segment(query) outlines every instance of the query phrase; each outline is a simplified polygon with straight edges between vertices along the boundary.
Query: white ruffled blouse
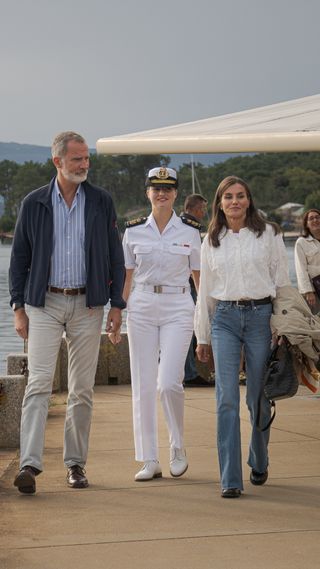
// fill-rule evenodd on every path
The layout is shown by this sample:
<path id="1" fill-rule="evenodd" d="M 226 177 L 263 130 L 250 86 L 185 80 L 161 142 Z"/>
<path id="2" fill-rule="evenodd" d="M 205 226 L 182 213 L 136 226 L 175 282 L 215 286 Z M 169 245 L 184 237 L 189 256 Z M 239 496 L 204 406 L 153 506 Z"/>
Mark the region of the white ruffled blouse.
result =
<path id="1" fill-rule="evenodd" d="M 217 300 L 261 299 L 268 296 L 275 297 L 277 288 L 290 285 L 287 254 L 281 234 L 275 235 L 273 227 L 267 223 L 266 229 L 259 238 L 247 228 L 241 229 L 239 233 L 235 233 L 231 230 L 223 230 L 220 235 L 220 247 L 214 247 L 209 244 L 208 235 L 204 239 L 201 250 L 200 286 L 195 315 L 195 332 L 199 344 L 210 344 L 210 323 Z"/>

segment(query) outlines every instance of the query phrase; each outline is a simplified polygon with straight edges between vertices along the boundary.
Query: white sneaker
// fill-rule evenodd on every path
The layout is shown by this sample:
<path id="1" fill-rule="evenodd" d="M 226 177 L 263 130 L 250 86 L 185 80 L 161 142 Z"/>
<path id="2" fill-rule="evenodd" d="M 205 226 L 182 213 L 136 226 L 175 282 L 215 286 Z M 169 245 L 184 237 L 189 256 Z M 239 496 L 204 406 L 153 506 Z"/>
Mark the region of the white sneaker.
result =
<path id="1" fill-rule="evenodd" d="M 158 460 L 152 460 L 150 461 L 146 461 L 143 466 L 141 470 L 135 475 L 135 481 L 144 481 L 151 480 L 154 478 L 158 478 L 162 477 L 162 472 L 161 467 Z"/>
<path id="2" fill-rule="evenodd" d="M 173 477 L 178 477 L 184 474 L 188 467 L 188 463 L 185 450 L 183 449 L 172 448 L 170 451 L 170 472 Z"/>

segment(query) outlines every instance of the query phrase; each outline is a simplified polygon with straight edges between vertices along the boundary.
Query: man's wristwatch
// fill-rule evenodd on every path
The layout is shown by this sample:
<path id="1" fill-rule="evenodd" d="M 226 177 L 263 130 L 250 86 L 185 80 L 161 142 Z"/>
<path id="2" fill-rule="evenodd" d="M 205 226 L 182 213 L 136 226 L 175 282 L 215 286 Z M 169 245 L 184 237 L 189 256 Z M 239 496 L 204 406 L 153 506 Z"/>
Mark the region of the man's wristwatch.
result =
<path id="1" fill-rule="evenodd" d="M 13 311 L 15 311 L 21 308 L 24 308 L 24 303 L 18 302 L 14 302 L 16 303 L 13 303 L 12 307 Z"/>

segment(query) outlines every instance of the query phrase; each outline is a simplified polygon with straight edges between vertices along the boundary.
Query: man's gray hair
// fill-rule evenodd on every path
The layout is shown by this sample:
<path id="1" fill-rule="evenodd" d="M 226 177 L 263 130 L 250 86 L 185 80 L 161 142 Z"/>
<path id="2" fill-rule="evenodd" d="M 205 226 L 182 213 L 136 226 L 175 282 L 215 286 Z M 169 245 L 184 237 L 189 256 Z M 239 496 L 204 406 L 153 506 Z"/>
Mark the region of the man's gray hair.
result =
<path id="1" fill-rule="evenodd" d="M 55 157 L 62 158 L 66 155 L 67 151 L 67 146 L 70 141 L 74 141 L 79 143 L 86 144 L 85 139 L 79 134 L 75 132 L 71 131 L 67 131 L 58 134 L 54 139 L 52 145 L 51 149 L 52 157 L 55 158 Z"/>

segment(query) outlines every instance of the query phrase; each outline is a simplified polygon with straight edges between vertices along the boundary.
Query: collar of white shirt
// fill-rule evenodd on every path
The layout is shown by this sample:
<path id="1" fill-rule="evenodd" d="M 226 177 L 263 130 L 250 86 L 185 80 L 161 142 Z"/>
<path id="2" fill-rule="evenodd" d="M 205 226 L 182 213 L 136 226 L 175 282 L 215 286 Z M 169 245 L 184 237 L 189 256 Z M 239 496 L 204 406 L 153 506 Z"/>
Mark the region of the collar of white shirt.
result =
<path id="1" fill-rule="evenodd" d="M 174 210 L 172 210 L 172 215 L 166 227 L 168 228 L 169 227 L 172 225 L 176 226 L 177 227 L 181 224 L 181 220 L 176 214 Z M 153 214 L 151 213 L 148 217 L 146 223 L 146 225 L 153 225 L 155 224 L 155 220 Z"/>

